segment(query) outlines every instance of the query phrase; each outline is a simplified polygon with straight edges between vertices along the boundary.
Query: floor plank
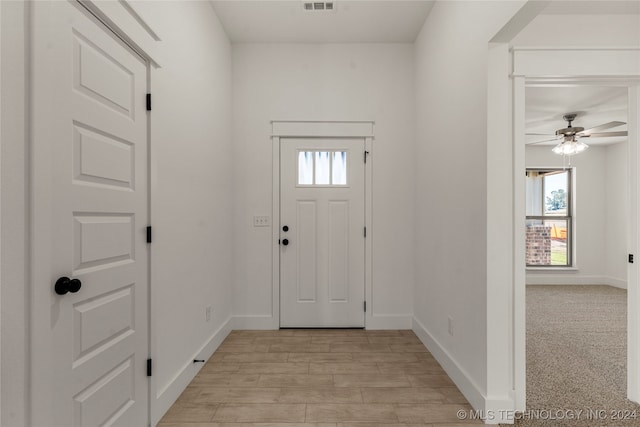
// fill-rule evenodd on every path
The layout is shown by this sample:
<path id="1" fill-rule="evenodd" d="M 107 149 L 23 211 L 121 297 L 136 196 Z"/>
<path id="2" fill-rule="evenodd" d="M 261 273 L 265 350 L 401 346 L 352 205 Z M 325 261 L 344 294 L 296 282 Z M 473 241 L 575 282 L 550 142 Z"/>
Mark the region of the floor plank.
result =
<path id="1" fill-rule="evenodd" d="M 275 331 L 233 331 L 209 360 L 160 422 L 159 427 L 423 427 L 468 425 L 456 416 L 458 410 L 469 411 L 470 407 L 464 397 L 412 331 L 379 331 L 339 329 L 315 330 L 298 329 Z"/>

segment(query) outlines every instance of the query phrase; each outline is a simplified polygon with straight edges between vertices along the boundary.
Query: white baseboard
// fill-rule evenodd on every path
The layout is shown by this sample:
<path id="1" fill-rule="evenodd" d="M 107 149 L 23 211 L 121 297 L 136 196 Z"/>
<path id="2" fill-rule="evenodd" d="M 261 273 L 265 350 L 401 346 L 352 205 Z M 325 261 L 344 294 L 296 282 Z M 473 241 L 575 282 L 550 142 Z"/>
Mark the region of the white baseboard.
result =
<path id="1" fill-rule="evenodd" d="M 526 279 L 526 284 L 529 285 L 607 285 L 625 289 L 627 288 L 626 280 L 603 276 L 590 276 L 571 274 L 565 273 L 567 274 L 527 274 Z"/>
<path id="2" fill-rule="evenodd" d="M 485 424 L 514 424 L 515 420 L 515 411 L 507 408 L 513 408 L 515 403 L 512 392 L 504 398 L 495 398 L 487 397 L 485 400 L 485 406 L 484 413 L 486 418 L 484 419 Z"/>
<path id="3" fill-rule="evenodd" d="M 604 283 L 610 286 L 622 289 L 627 289 L 627 281 L 623 279 L 621 279 L 610 277 L 606 277 L 606 282 Z"/>
<path id="4" fill-rule="evenodd" d="M 390 330 L 397 329 L 403 330 L 412 329 L 413 315 L 409 314 L 403 315 L 379 315 L 373 314 L 372 316 L 368 316 L 365 321 L 365 325 L 366 329 L 375 330 L 382 330 L 386 329 Z"/>
<path id="5" fill-rule="evenodd" d="M 425 346 L 439 363 L 448 375 L 456 385 L 475 410 L 484 410 L 485 406 L 485 399 L 480 389 L 464 370 L 439 343 L 421 322 L 414 317 L 413 320 L 413 330 Z"/>
<path id="6" fill-rule="evenodd" d="M 420 321 L 414 317 L 412 329 L 442 367 L 471 405 L 476 411 L 480 411 L 486 415 L 485 424 L 497 424 L 502 423 L 513 424 L 513 419 L 507 419 L 510 412 L 507 408 L 513 408 L 514 404 L 513 399 L 509 400 L 510 396 L 503 398 L 488 398 L 484 396 L 480 388 L 468 374 L 440 344 Z"/>
<path id="7" fill-rule="evenodd" d="M 270 330 L 277 329 L 277 327 L 274 327 L 274 320 L 273 316 L 269 315 L 234 315 L 232 318 L 232 329 L 237 330 Z"/>
<path id="8" fill-rule="evenodd" d="M 404 315 L 374 315 L 366 318 L 366 329 L 380 330 L 385 329 L 412 329 L 413 316 L 409 314 Z M 274 326 L 274 318 L 270 315 L 235 315 L 232 320 L 232 329 L 239 330 L 270 330 L 277 329 L 277 326 Z"/>
<path id="9" fill-rule="evenodd" d="M 230 316 L 212 335 L 198 351 L 194 353 L 170 382 L 167 386 L 157 392 L 155 400 L 152 404 L 152 414 L 151 427 L 156 425 L 197 374 L 204 364 L 200 363 L 196 364 L 192 363 L 194 359 L 202 359 L 207 361 L 232 330 L 232 319 Z"/>

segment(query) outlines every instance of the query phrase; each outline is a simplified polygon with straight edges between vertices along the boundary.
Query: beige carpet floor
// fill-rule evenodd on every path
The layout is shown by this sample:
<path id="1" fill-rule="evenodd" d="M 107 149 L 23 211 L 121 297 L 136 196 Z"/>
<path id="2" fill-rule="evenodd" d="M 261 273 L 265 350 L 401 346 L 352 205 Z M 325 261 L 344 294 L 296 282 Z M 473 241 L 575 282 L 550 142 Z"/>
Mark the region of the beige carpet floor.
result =
<path id="1" fill-rule="evenodd" d="M 522 415 L 526 418 L 515 423 L 519 426 L 640 426 L 640 407 L 626 400 L 626 291 L 608 286 L 527 286 L 527 411 Z"/>

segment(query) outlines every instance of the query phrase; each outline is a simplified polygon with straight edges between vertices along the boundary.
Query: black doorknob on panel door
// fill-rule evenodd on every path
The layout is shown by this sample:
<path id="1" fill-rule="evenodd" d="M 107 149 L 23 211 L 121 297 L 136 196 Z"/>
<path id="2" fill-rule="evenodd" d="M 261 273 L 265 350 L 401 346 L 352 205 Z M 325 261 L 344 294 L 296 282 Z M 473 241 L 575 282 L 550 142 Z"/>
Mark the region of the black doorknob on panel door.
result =
<path id="1" fill-rule="evenodd" d="M 289 240 L 287 239 L 283 239 L 282 242 L 283 245 L 286 246 L 289 244 Z"/>
<path id="2" fill-rule="evenodd" d="M 70 292 L 75 293 L 79 291 L 82 285 L 81 281 L 78 279 L 71 279 L 67 277 L 61 277 L 55 282 L 54 289 L 57 295 L 64 295 Z"/>
<path id="3" fill-rule="evenodd" d="M 289 231 L 289 227 L 286 225 L 284 226 L 282 227 L 284 228 L 282 228 L 284 232 L 285 232 Z"/>
<path id="4" fill-rule="evenodd" d="M 71 279 L 69 283 L 69 292 L 74 293 L 76 293 L 81 289 L 82 285 L 81 281 L 78 279 Z"/>

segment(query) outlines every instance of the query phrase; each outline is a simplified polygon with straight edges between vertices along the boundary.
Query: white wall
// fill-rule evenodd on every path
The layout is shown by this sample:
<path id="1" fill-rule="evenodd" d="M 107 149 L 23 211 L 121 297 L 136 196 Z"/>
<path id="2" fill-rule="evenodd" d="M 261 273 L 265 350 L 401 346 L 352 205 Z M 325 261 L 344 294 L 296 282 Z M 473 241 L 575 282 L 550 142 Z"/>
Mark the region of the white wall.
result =
<path id="1" fill-rule="evenodd" d="M 373 240 L 373 299 L 371 307 L 374 315 L 382 316 L 377 327 L 410 327 L 413 277 L 412 244 L 414 237 L 414 161 L 413 47 L 409 44 L 238 44 L 233 46 L 234 200 L 234 257 L 235 267 L 234 314 L 237 327 L 272 327 L 272 288 L 271 277 L 272 233 L 270 228 L 253 228 L 252 221 L 253 215 L 271 215 L 272 209 L 272 177 L 271 120 L 375 120 L 372 160 L 373 174 L 373 225 L 370 236 Z M 272 219 L 272 226 L 278 226 L 277 219 Z"/>
<path id="2" fill-rule="evenodd" d="M 606 219 L 605 230 L 606 266 L 604 274 L 609 285 L 626 288 L 628 271 L 627 255 L 629 251 L 629 226 L 628 222 L 629 214 L 629 177 L 628 173 L 629 165 L 628 143 L 625 142 L 608 146 L 606 152 L 605 197 L 605 215 Z"/>
<path id="3" fill-rule="evenodd" d="M 640 46 L 640 28 L 638 15 L 543 15 L 538 16 L 512 40 L 511 44 L 515 46 L 575 46 L 579 45 L 588 46 Z M 576 21 L 568 24 L 568 17 Z"/>
<path id="4" fill-rule="evenodd" d="M 231 120 L 231 46 L 209 2 L 171 2 L 140 3 L 139 7 L 160 37 L 163 62 L 160 69 L 153 69 L 151 75 L 152 100 L 151 127 L 152 182 L 151 209 L 153 232 L 151 281 L 152 285 L 152 335 L 156 340 L 152 350 L 157 402 L 156 416 L 162 414 L 194 376 L 203 364 L 193 364 L 194 358 L 207 359 L 228 331 L 231 314 L 232 282 L 232 211 Z M 205 321 L 205 307 L 212 305 L 213 313 L 210 323 Z"/>
<path id="5" fill-rule="evenodd" d="M 2 296 L 1 302 L 0 335 L 2 342 L 0 355 L 1 385 L 0 402 L 1 412 L 0 425 L 10 427 L 28 425 L 28 371 L 29 349 L 28 330 L 29 326 L 27 242 L 28 236 L 28 207 L 29 199 L 27 194 L 29 153 L 28 148 L 26 113 L 27 103 L 25 96 L 27 84 L 27 32 L 25 25 L 27 6 L 26 2 L 11 2 L 1 1 L 0 6 L 0 102 L 1 186 L 0 190 L 1 246 L 0 292 Z"/>
<path id="6" fill-rule="evenodd" d="M 417 141 L 415 158 L 416 166 L 416 197 L 417 209 L 415 242 L 416 286 L 414 296 L 415 330 L 465 395 L 473 406 L 479 409 L 513 407 L 509 400 L 510 389 L 508 363 L 508 342 L 500 341 L 504 348 L 488 348 L 487 339 L 487 183 L 487 74 L 489 47 L 488 42 L 521 6 L 524 2 L 436 2 L 415 44 L 416 65 Z M 496 380 L 488 366 L 496 366 L 501 382 L 495 387 Z M 448 333 L 448 317 L 453 318 L 453 336 Z"/>

